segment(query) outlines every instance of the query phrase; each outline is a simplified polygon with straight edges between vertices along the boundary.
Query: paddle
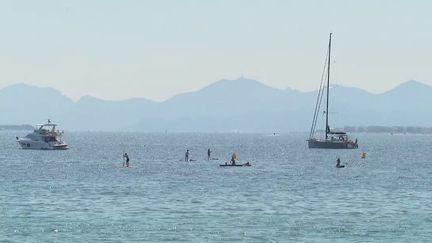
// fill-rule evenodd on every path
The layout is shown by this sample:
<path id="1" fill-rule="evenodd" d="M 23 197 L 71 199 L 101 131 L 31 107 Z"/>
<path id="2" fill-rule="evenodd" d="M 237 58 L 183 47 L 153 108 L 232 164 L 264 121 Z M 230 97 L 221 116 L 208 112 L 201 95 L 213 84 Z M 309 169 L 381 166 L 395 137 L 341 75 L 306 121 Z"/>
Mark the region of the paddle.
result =
<path id="1" fill-rule="evenodd" d="M 122 167 L 125 167 L 125 155 L 124 157 L 125 151 L 123 150 L 122 156 L 123 162 Z"/>

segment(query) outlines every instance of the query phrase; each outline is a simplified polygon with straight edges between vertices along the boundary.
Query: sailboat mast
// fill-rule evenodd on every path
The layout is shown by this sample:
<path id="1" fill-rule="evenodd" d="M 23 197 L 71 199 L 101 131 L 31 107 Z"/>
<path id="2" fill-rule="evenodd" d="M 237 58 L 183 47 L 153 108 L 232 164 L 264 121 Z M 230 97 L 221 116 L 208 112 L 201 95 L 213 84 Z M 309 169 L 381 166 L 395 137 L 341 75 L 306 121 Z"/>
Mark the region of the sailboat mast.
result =
<path id="1" fill-rule="evenodd" d="M 327 86 L 326 105 L 326 117 L 325 138 L 328 139 L 329 127 L 328 123 L 329 105 L 329 89 L 330 73 L 331 55 L 331 41 L 332 33 L 330 33 L 329 38 L 328 57 L 328 62 L 327 69 L 328 67 L 327 74 Z"/>

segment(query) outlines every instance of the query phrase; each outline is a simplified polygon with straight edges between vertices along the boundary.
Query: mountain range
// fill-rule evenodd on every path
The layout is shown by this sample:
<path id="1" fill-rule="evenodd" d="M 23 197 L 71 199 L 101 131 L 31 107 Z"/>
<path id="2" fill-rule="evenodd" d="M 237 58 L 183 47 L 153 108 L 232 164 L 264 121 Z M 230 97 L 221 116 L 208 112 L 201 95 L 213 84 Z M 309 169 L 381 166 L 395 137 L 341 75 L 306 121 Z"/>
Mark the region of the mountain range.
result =
<path id="1" fill-rule="evenodd" d="M 168 131 L 183 132 L 269 132 L 308 131 L 310 127 L 318 91 L 304 92 L 291 89 L 282 90 L 267 86 L 255 80 L 241 78 L 236 80 L 221 80 L 195 92 L 184 93 L 162 102 L 156 102 L 142 98 L 131 99 L 120 101 L 110 101 L 87 96 L 75 101 L 65 96 L 55 89 L 36 87 L 24 84 L 17 84 L 0 89 L 0 124 L 26 124 L 41 123 L 49 119 L 60 124 L 62 129 L 89 131 L 129 131 L 162 132 Z M 331 127 L 378 125 L 391 126 L 432 126 L 432 113 L 429 108 L 432 103 L 432 87 L 417 81 L 408 81 L 384 93 L 374 94 L 358 88 L 331 85 L 330 122 Z M 324 127 L 321 116 L 318 128 Z"/>

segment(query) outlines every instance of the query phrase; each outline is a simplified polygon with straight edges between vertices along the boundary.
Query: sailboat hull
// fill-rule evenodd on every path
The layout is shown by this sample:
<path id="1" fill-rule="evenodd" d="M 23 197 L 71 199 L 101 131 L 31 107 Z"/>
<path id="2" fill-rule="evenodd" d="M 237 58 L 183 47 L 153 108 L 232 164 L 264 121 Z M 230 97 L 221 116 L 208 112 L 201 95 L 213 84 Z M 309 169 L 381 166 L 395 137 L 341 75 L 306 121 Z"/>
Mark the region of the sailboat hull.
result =
<path id="1" fill-rule="evenodd" d="M 309 148 L 320 149 L 356 149 L 358 148 L 358 144 L 351 141 L 341 141 L 325 140 L 309 139 L 308 142 L 308 146 Z"/>

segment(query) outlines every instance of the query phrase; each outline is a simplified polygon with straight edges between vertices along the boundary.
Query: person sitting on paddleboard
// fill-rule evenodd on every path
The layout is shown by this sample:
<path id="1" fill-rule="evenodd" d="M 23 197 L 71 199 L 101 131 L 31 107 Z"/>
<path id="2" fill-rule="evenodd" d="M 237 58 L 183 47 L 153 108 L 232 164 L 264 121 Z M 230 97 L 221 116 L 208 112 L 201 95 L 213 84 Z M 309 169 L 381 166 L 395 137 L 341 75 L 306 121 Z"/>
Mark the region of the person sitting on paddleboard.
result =
<path id="1" fill-rule="evenodd" d="M 341 162 L 340 158 L 337 158 L 336 168 L 344 168 L 345 166 L 340 164 Z"/>
<path id="2" fill-rule="evenodd" d="M 129 167 L 129 161 L 130 161 L 129 157 L 127 153 L 125 153 L 123 157 L 126 159 L 126 167 Z"/>
<path id="3" fill-rule="evenodd" d="M 230 161 L 232 165 L 235 165 L 235 162 L 237 158 L 235 151 L 232 155 L 231 161 Z"/>
<path id="4" fill-rule="evenodd" d="M 185 154 L 185 161 L 188 162 L 189 160 L 189 150 L 187 150 Z"/>

